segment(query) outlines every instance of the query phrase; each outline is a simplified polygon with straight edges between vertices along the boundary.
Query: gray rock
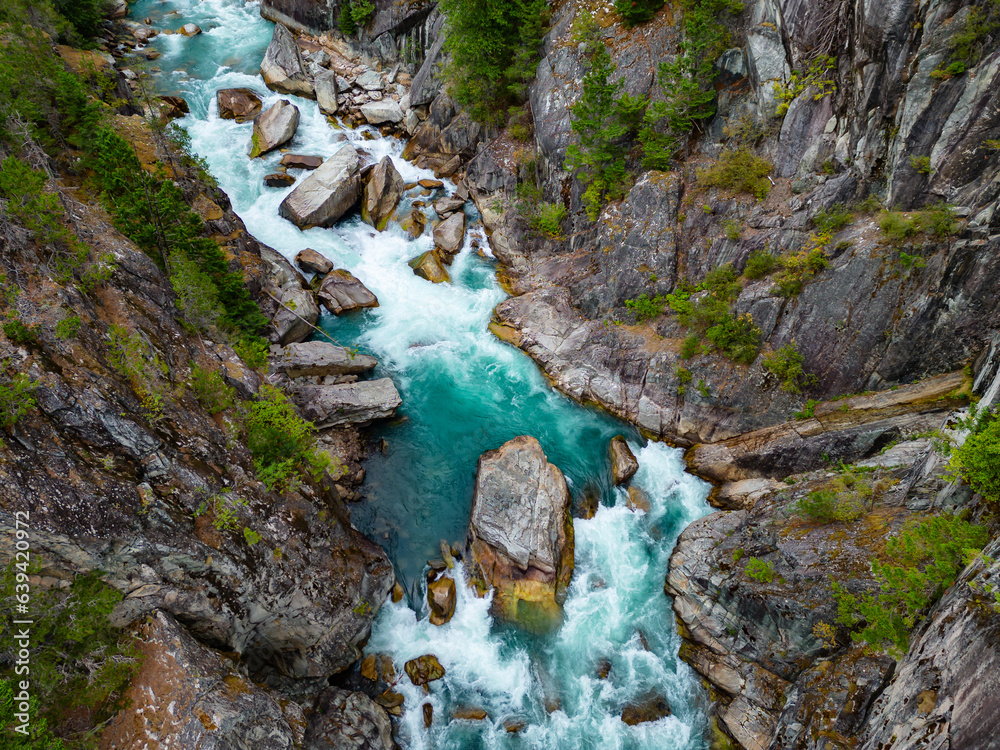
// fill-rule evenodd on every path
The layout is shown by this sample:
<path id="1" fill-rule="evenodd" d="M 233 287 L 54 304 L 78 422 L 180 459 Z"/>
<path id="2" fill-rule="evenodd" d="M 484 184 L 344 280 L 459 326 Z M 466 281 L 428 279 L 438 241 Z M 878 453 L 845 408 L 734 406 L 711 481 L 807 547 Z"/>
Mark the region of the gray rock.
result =
<path id="1" fill-rule="evenodd" d="M 220 119 L 235 119 L 238 123 L 255 118 L 261 111 L 262 103 L 260 99 L 250 88 L 236 88 L 234 89 L 222 89 L 217 92 L 217 102 Z"/>
<path id="2" fill-rule="evenodd" d="M 434 228 L 433 235 L 435 246 L 442 252 L 450 256 L 457 254 L 462 248 L 465 235 L 465 225 L 466 221 L 464 212 L 456 212 L 441 222 Z"/>
<path id="3" fill-rule="evenodd" d="M 296 255 L 295 260 L 296 264 L 306 272 L 316 274 L 328 274 L 333 268 L 333 263 L 323 255 L 314 250 L 308 248 L 301 251 Z"/>
<path id="4" fill-rule="evenodd" d="M 292 398 L 300 407 L 304 417 L 321 429 L 344 424 L 366 424 L 374 420 L 392 417 L 402 400 L 390 377 L 376 380 L 332 385 L 297 385 L 292 388 Z"/>
<path id="5" fill-rule="evenodd" d="M 272 320 L 272 324 L 277 342 L 283 345 L 304 340 L 312 335 L 314 326 L 319 316 L 319 310 L 311 291 L 299 288 L 287 288 L 280 298 L 280 304 Z"/>
<path id="6" fill-rule="evenodd" d="M 397 124 L 403 120 L 403 113 L 398 104 L 394 101 L 390 99 L 385 99 L 380 101 L 374 101 L 363 104 L 359 107 L 360 112 L 365 118 L 368 123 L 373 125 L 386 123 Z"/>
<path id="7" fill-rule="evenodd" d="M 319 340 L 288 344 L 270 358 L 271 368 L 277 372 L 282 372 L 293 378 L 318 376 L 360 374 L 370 371 L 377 365 L 377 360 L 370 356 L 357 353 L 350 349 Z"/>
<path id="8" fill-rule="evenodd" d="M 302 228 L 317 226 L 331 226 L 352 207 L 357 200 L 361 189 L 360 174 L 361 160 L 354 148 L 347 144 L 338 151 L 298 185 L 279 205 L 279 214 Z"/>
<path id="9" fill-rule="evenodd" d="M 299 110 L 287 100 L 281 100 L 255 119 L 249 156 L 255 158 L 276 148 L 290 141 L 295 134 L 299 121 Z"/>
<path id="10" fill-rule="evenodd" d="M 283 24 L 277 23 L 273 35 L 261 65 L 261 73 L 267 86 L 277 92 L 315 98 L 315 93 L 304 66 L 298 46 L 290 31 Z"/>
<path id="11" fill-rule="evenodd" d="M 495 589 L 494 611 L 507 619 L 519 620 L 525 625 L 543 628 L 557 624 L 561 617 L 561 604 L 573 569 L 573 549 L 567 542 L 572 536 L 571 499 L 562 471 L 548 462 L 537 440 L 529 436 L 520 436 L 509 441 L 498 449 L 484 453 L 479 460 L 468 535 L 468 544 L 476 570 Z"/>
<path id="12" fill-rule="evenodd" d="M 335 269 L 324 277 L 317 291 L 317 295 L 321 303 L 332 313 L 337 315 L 360 308 L 378 307 L 378 299 L 361 282 L 348 271 L 341 269 Z"/>
<path id="13" fill-rule="evenodd" d="M 639 468 L 637 459 L 630 449 L 624 437 L 616 436 L 611 441 L 609 447 L 613 481 L 616 486 L 620 486 L 632 478 Z"/>
<path id="14" fill-rule="evenodd" d="M 451 196 L 447 196 L 437 200 L 433 203 L 433 207 L 436 213 L 443 219 L 456 212 L 462 210 L 466 202 L 466 199 Z"/>
<path id="15" fill-rule="evenodd" d="M 357 76 L 354 82 L 355 85 L 368 91 L 379 91 L 383 90 L 384 86 L 381 74 L 373 70 L 366 70 L 361 75 Z"/>
<path id="16" fill-rule="evenodd" d="M 404 188 L 404 182 L 393 164 L 391 157 L 385 156 L 371 172 L 368 178 L 363 197 L 361 214 L 364 221 L 380 230 L 384 229 L 393 212 L 398 204 Z"/>
<path id="17" fill-rule="evenodd" d="M 200 748 L 215 750 L 240 747 L 264 747 L 290 750 L 301 745 L 305 718 L 301 706 L 260 688 L 241 671 L 238 662 L 228 661 L 198 642 L 168 614 L 158 611 L 136 629 L 143 658 L 137 674 L 131 678 L 126 694 L 126 708 L 113 717 L 101 735 L 108 747 L 133 748 L 150 746 Z"/>
<path id="18" fill-rule="evenodd" d="M 329 686 L 318 696 L 314 711 L 310 714 L 305 734 L 304 750 L 393 750 L 396 744 L 392 741 L 391 724 L 385 710 L 363 693 L 347 691 Z"/>
<path id="19" fill-rule="evenodd" d="M 430 103 L 443 88 L 443 84 L 438 75 L 438 69 L 442 59 L 442 51 L 445 40 L 445 34 L 439 34 L 428 52 L 419 70 L 413 79 L 410 89 L 410 107 L 418 106 Z"/>
<path id="20" fill-rule="evenodd" d="M 322 113 L 330 115 L 335 114 L 338 110 L 337 95 L 338 97 L 337 76 L 333 71 L 326 71 L 318 75 L 314 80 L 314 88 L 318 104 Z"/>

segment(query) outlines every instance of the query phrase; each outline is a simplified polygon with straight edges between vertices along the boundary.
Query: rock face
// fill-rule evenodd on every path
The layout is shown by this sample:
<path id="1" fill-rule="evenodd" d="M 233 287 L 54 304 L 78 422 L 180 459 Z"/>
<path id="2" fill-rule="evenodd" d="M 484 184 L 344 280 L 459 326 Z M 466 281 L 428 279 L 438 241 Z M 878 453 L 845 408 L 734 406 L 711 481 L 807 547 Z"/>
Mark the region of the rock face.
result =
<path id="1" fill-rule="evenodd" d="M 476 575 L 495 590 L 493 604 L 496 614 L 531 628 L 548 629 L 561 621 L 561 607 L 573 568 L 573 533 L 570 512 L 571 498 L 561 471 L 547 461 L 538 441 L 534 437 L 522 436 L 510 440 L 498 449 L 484 453 L 479 461 L 468 535 L 468 544 Z"/>
<path id="2" fill-rule="evenodd" d="M 325 275 L 317 291 L 317 295 L 321 303 L 332 313 L 337 315 L 357 309 L 364 308 L 378 307 L 378 299 L 361 282 L 348 271 L 343 269 L 336 269 Z"/>
<path id="3" fill-rule="evenodd" d="M 370 356 L 357 353 L 347 348 L 322 341 L 307 341 L 287 345 L 271 357 L 271 366 L 274 371 L 283 372 L 292 378 L 301 377 L 362 374 L 371 370 L 377 365 L 377 360 Z"/>
<path id="4" fill-rule="evenodd" d="M 427 598 L 430 609 L 430 622 L 435 625 L 442 625 L 450 621 L 454 613 L 456 604 L 456 591 L 454 579 L 448 577 L 442 577 L 428 584 Z"/>
<path id="5" fill-rule="evenodd" d="M 404 182 L 394 166 L 390 157 L 386 156 L 379 163 L 370 174 L 365 188 L 361 214 L 364 221 L 380 230 L 384 228 L 399 202 L 404 189 Z"/>
<path id="6" fill-rule="evenodd" d="M 435 228 L 433 234 L 435 247 L 449 259 L 458 253 L 463 245 L 465 233 L 465 212 L 458 211 L 442 221 Z"/>
<path id="7" fill-rule="evenodd" d="M 274 315 L 272 322 L 275 338 L 279 344 L 283 345 L 303 341 L 312 335 L 314 326 L 319 316 L 319 310 L 311 292 L 305 289 L 297 288 L 291 288 L 284 291 L 280 299 L 280 304 Z"/>
<path id="8" fill-rule="evenodd" d="M 333 263 L 323 255 L 314 250 L 307 248 L 296 254 L 295 261 L 298 266 L 305 272 L 323 275 L 329 273 L 333 268 Z"/>
<path id="9" fill-rule="evenodd" d="M 150 746 L 215 748 L 244 747 L 266 747 L 287 750 L 301 746 L 305 725 L 302 709 L 295 703 L 277 698 L 259 687 L 239 670 L 238 663 L 226 660 L 194 639 L 168 614 L 158 611 L 138 628 L 139 649 L 143 657 L 142 666 L 132 681 L 127 694 L 128 707 L 114 717 L 101 735 L 102 746 L 114 750 L 131 750 Z"/>
<path id="10" fill-rule="evenodd" d="M 261 71 L 265 84 L 270 88 L 281 93 L 297 95 L 311 98 L 315 97 L 314 90 L 304 66 L 299 49 L 290 31 L 284 25 L 277 23 L 273 35 L 261 65 Z"/>
<path id="11" fill-rule="evenodd" d="M 638 462 L 623 436 L 615 436 L 610 443 L 609 450 L 613 481 L 617 487 L 625 483 L 638 471 Z"/>
<path id="12" fill-rule="evenodd" d="M 217 92 L 217 102 L 220 118 L 225 119 L 235 119 L 238 123 L 255 118 L 261 111 L 262 103 L 260 99 L 250 88 L 235 88 L 233 89 L 222 89 Z"/>
<path id="13" fill-rule="evenodd" d="M 376 380 L 332 385 L 298 385 L 293 388 L 292 395 L 294 401 L 299 405 L 304 416 L 321 428 L 347 424 L 366 424 L 374 420 L 392 417 L 402 401 L 390 377 Z"/>
<path id="14" fill-rule="evenodd" d="M 363 693 L 328 687 L 318 696 L 313 712 L 309 717 L 303 747 L 309 750 L 392 750 L 396 745 L 392 740 L 390 720 L 384 709 Z"/>
<path id="15" fill-rule="evenodd" d="M 305 179 L 284 199 L 279 208 L 280 215 L 302 228 L 317 226 L 331 226 L 352 207 L 358 198 L 361 186 L 360 179 L 361 160 L 356 151 L 351 146 L 344 146 Z"/>
<path id="16" fill-rule="evenodd" d="M 255 119 L 249 157 L 255 158 L 276 148 L 288 142 L 294 137 L 299 121 L 300 114 L 298 108 L 286 100 L 281 100 Z"/>

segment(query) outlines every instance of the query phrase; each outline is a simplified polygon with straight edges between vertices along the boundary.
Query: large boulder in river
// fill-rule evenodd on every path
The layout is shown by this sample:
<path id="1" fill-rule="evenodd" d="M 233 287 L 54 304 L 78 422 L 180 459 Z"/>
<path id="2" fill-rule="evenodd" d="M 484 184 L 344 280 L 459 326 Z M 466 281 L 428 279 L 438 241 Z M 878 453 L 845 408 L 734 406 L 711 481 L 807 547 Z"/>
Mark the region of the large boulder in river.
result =
<path id="1" fill-rule="evenodd" d="M 261 65 L 261 73 L 267 86 L 280 93 L 298 95 L 311 98 L 315 96 L 313 87 L 306 72 L 299 49 L 292 34 L 286 27 L 279 23 L 275 27 L 273 35 Z"/>
<path id="2" fill-rule="evenodd" d="M 387 123 L 396 124 L 403 120 L 404 115 L 398 103 L 390 99 L 383 99 L 376 101 L 369 102 L 359 106 L 359 111 L 365 118 L 368 123 L 374 125 Z"/>
<path id="3" fill-rule="evenodd" d="M 628 445 L 624 437 L 619 435 L 613 438 L 609 447 L 609 454 L 614 484 L 619 487 L 633 477 L 639 467 L 638 462 Z"/>
<path id="4" fill-rule="evenodd" d="M 453 214 L 438 224 L 435 228 L 433 234 L 435 245 L 440 251 L 450 258 L 461 250 L 464 241 L 466 221 L 464 212 L 459 211 Z"/>
<path id="5" fill-rule="evenodd" d="M 139 671 L 131 678 L 124 697 L 125 709 L 113 717 L 102 734 L 102 746 L 118 748 L 169 747 L 187 748 L 264 747 L 282 750 L 301 747 L 305 719 L 300 706 L 260 687 L 241 673 L 241 665 L 198 642 L 171 615 L 156 611 L 136 629 L 137 648 L 141 656 Z"/>
<path id="6" fill-rule="evenodd" d="M 296 132 L 300 116 L 299 109 L 287 100 L 281 100 L 255 119 L 249 157 L 255 158 L 276 148 L 290 141 Z"/>
<path id="7" fill-rule="evenodd" d="M 289 344 L 271 357 L 271 368 L 277 372 L 283 372 L 290 377 L 329 376 L 360 374 L 370 371 L 378 364 L 374 357 L 354 352 L 353 350 L 324 341 L 308 341 Z"/>
<path id="8" fill-rule="evenodd" d="M 475 575 L 494 589 L 493 609 L 495 614 L 535 630 L 550 630 L 561 622 L 561 607 L 573 568 L 573 527 L 570 513 L 571 499 L 564 476 L 557 467 L 549 463 L 538 441 L 531 436 L 520 436 L 509 441 L 498 449 L 484 453 L 479 461 L 468 535 L 468 545 Z"/>
<path id="9" fill-rule="evenodd" d="M 333 263 L 320 253 L 310 248 L 306 248 L 299 252 L 295 257 L 296 264 L 304 271 L 315 274 L 328 274 L 333 268 Z"/>
<path id="10" fill-rule="evenodd" d="M 262 104 L 261 99 L 249 88 L 233 88 L 231 89 L 220 89 L 217 93 L 217 101 L 220 119 L 235 119 L 238 123 L 253 119 L 261 112 Z"/>
<path id="11" fill-rule="evenodd" d="M 319 309 L 310 290 L 292 287 L 284 290 L 272 321 L 275 339 L 282 345 L 303 341 L 311 335 L 319 314 Z"/>
<path id="12" fill-rule="evenodd" d="M 391 157 L 385 156 L 371 172 L 365 189 L 362 203 L 361 216 L 364 221 L 380 230 L 384 229 L 385 225 L 395 209 L 403 192 L 405 183 L 394 166 Z"/>
<path id="13" fill-rule="evenodd" d="M 330 227 L 352 207 L 359 197 L 361 186 L 360 176 L 361 160 L 354 148 L 346 144 L 305 179 L 279 205 L 279 214 L 302 228 L 317 226 Z"/>
<path id="14" fill-rule="evenodd" d="M 434 625 L 442 625 L 450 621 L 455 611 L 456 603 L 456 588 L 454 579 L 444 576 L 428 584 L 427 598 L 430 610 L 430 622 Z"/>
<path id="15" fill-rule="evenodd" d="M 300 385 L 293 388 L 292 393 L 293 400 L 300 405 L 303 416 L 321 429 L 344 424 L 366 424 L 377 419 L 392 417 L 402 400 L 390 377 L 376 380 L 332 385 Z"/>
<path id="16" fill-rule="evenodd" d="M 437 252 L 433 250 L 427 251 L 407 262 L 413 270 L 414 274 L 434 283 L 441 283 L 450 281 L 450 277 Z"/>
<path id="17" fill-rule="evenodd" d="M 371 308 L 380 306 L 376 296 L 348 271 L 343 269 L 336 269 L 324 276 L 317 290 L 317 295 L 321 304 L 332 313 L 337 315 L 360 308 Z"/>

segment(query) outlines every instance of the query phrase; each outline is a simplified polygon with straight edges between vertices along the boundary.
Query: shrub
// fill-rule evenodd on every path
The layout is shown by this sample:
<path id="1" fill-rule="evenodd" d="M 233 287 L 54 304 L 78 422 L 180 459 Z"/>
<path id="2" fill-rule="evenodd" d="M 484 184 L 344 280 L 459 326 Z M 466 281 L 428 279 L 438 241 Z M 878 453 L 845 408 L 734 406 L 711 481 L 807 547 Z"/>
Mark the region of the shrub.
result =
<path id="1" fill-rule="evenodd" d="M 910 156 L 910 166 L 916 171 L 921 174 L 931 174 L 931 161 L 929 156 Z"/>
<path id="2" fill-rule="evenodd" d="M 120 325 L 111 325 L 108 330 L 109 352 L 109 362 L 117 371 L 127 379 L 134 393 L 138 397 L 149 420 L 155 420 L 162 417 L 162 388 L 158 382 L 158 376 L 166 375 L 169 371 L 154 349 L 150 346 L 137 334 Z"/>
<path id="3" fill-rule="evenodd" d="M 950 38 L 951 57 L 942 63 L 931 75 L 936 78 L 946 79 L 963 73 L 979 61 L 987 48 L 990 40 L 994 40 L 1000 32 L 1000 0 L 982 0 L 972 6 L 961 29 Z"/>
<path id="4" fill-rule="evenodd" d="M 685 360 L 690 359 L 701 353 L 702 350 L 699 338 L 698 338 L 697 334 L 692 333 L 685 338 L 681 346 L 680 355 Z"/>
<path id="5" fill-rule="evenodd" d="M 921 234 L 941 239 L 953 234 L 957 231 L 959 225 L 951 207 L 944 204 L 939 204 L 921 211 L 912 212 L 908 215 L 900 212 L 883 212 L 879 224 L 880 228 L 891 244 L 902 245 L 906 240 Z"/>
<path id="6" fill-rule="evenodd" d="M 567 213 L 566 208 L 561 204 L 544 202 L 539 205 L 529 219 L 529 224 L 534 231 L 551 239 L 559 239 L 563 236 L 561 224 Z"/>
<path id="7" fill-rule="evenodd" d="M 665 297 L 658 295 L 652 298 L 647 294 L 643 294 L 636 298 L 625 302 L 626 307 L 634 312 L 638 321 L 643 321 L 652 319 L 657 317 L 663 313 L 666 302 Z"/>
<path id="8" fill-rule="evenodd" d="M 822 246 L 808 247 L 797 253 L 787 256 L 782 259 L 783 272 L 776 278 L 776 285 L 773 291 L 778 295 L 784 297 L 791 297 L 800 293 L 806 281 L 820 271 L 830 266 Z M 823 241 L 824 237 L 818 237 L 814 235 L 811 239 L 811 245 Z"/>
<path id="9" fill-rule="evenodd" d="M 808 399 L 804 405 L 802 410 L 794 413 L 794 418 L 797 420 L 802 420 L 811 418 L 814 416 L 815 408 L 820 402 L 814 399 Z"/>
<path id="10" fill-rule="evenodd" d="M 749 557 L 746 567 L 746 573 L 748 577 L 760 583 L 772 583 L 774 576 L 774 568 L 772 562 L 762 560 L 756 557 Z"/>
<path id="11" fill-rule="evenodd" d="M 744 267 L 743 276 L 748 279 L 753 280 L 759 279 L 770 273 L 781 265 L 779 259 L 765 251 L 754 251 L 748 258 Z"/>
<path id="12" fill-rule="evenodd" d="M 779 104 L 775 113 L 776 117 L 781 117 L 787 112 L 792 101 L 809 86 L 814 87 L 813 99 L 817 101 L 836 91 L 837 87 L 830 75 L 836 66 L 836 60 L 833 56 L 819 55 L 812 61 L 804 74 L 794 70 L 787 82 L 779 81 L 774 84 L 774 93 Z"/>
<path id="13" fill-rule="evenodd" d="M 190 385 L 202 407 L 210 414 L 216 414 L 232 407 L 236 404 L 236 392 L 234 388 L 226 384 L 221 374 L 217 371 L 204 369 L 192 363 Z"/>
<path id="14" fill-rule="evenodd" d="M 61 340 L 71 339 L 76 337 L 82 324 L 81 318 L 77 315 L 71 314 L 63 318 L 56 324 L 55 331 L 56 337 Z"/>
<path id="15" fill-rule="evenodd" d="M 735 361 L 745 364 L 750 364 L 756 356 L 761 335 L 761 331 L 748 313 L 735 316 L 727 312 L 723 319 L 706 331 L 706 336 L 716 349 L 722 352 Z"/>
<path id="16" fill-rule="evenodd" d="M 728 240 L 739 241 L 742 237 L 742 226 L 738 220 L 727 220 L 724 225 L 724 233 Z"/>
<path id="17" fill-rule="evenodd" d="M 210 277 L 201 271 L 197 264 L 184 257 L 176 255 L 171 258 L 170 264 L 171 268 L 170 281 L 177 297 L 177 304 L 186 322 L 196 330 L 207 333 L 219 324 L 221 313 L 218 297 L 218 289 Z"/>
<path id="18" fill-rule="evenodd" d="M 971 430 L 962 445 L 952 449 L 950 466 L 975 491 L 994 503 L 1000 502 L 1000 418 L 995 411 L 988 410 L 978 411 L 973 405 L 971 416 L 966 425 Z"/>
<path id="19" fill-rule="evenodd" d="M 96 36 L 106 15 L 109 4 L 106 0 L 53 0 L 53 4 L 56 10 L 71 23 L 76 32 L 84 39 L 89 39 Z"/>
<path id="20" fill-rule="evenodd" d="M 909 523 L 898 536 L 888 539 L 885 558 L 893 562 L 872 561 L 872 570 L 879 589 L 873 594 L 852 595 L 834 581 L 832 585 L 838 608 L 838 622 L 850 626 L 863 626 L 851 636 L 856 641 L 862 641 L 899 657 L 908 650 L 909 634 L 927 608 L 939 599 L 955 580 L 967 561 L 989 541 L 989 534 L 984 527 L 970 523 L 961 515 L 942 514 Z"/>
<path id="21" fill-rule="evenodd" d="M 768 161 L 757 156 L 747 149 L 723 152 L 717 162 L 711 166 L 697 170 L 697 180 L 700 187 L 717 187 L 735 192 L 747 192 L 762 200 L 767 197 L 771 185 L 767 178 L 773 170 L 773 165 Z"/>
<path id="22" fill-rule="evenodd" d="M 816 383 L 816 376 L 808 374 L 803 369 L 804 358 L 798 351 L 796 345 L 792 342 L 783 346 L 771 354 L 764 357 L 763 366 L 769 372 L 777 376 L 782 382 L 782 390 L 795 394 L 801 393 L 802 388 Z"/>
<path id="23" fill-rule="evenodd" d="M 243 535 L 245 540 L 249 546 L 253 546 L 261 541 L 260 535 L 255 531 L 247 527 L 243 527 Z"/>
<path id="24" fill-rule="evenodd" d="M 213 527 L 220 531 L 234 531 L 240 527 L 240 522 L 237 509 L 247 506 L 248 501 L 232 494 L 230 488 L 224 488 L 220 492 L 213 494 L 200 504 L 194 515 L 198 517 L 211 513 Z"/>
<path id="25" fill-rule="evenodd" d="M 852 218 L 851 212 L 844 206 L 837 204 L 828 209 L 822 210 L 816 213 L 812 218 L 813 223 L 821 234 L 828 235 L 835 234 L 849 224 Z"/>
<path id="26" fill-rule="evenodd" d="M 314 450 L 315 428 L 311 423 L 299 416 L 293 405 L 279 389 L 266 384 L 261 387 L 257 400 L 248 405 L 244 419 L 244 426 L 248 447 L 252 454 L 259 478 L 272 490 L 281 491 L 287 488 L 296 475 L 307 474 L 316 480 L 322 477 L 330 462 Z"/>
<path id="27" fill-rule="evenodd" d="M 17 424 L 19 420 L 33 408 L 36 403 L 34 393 L 37 386 L 25 373 L 16 373 L 10 376 L 6 375 L 0 378 L 0 424 L 4 429 L 9 430 Z"/>
<path id="28" fill-rule="evenodd" d="M 240 357 L 249 368 L 256 370 L 261 370 L 267 365 L 269 349 L 270 346 L 267 340 L 259 337 L 251 336 L 244 336 L 233 344 L 233 349 Z"/>
<path id="29" fill-rule="evenodd" d="M 810 492 L 796 503 L 793 510 L 811 521 L 823 524 L 835 522 L 848 522 L 856 520 L 865 513 L 866 505 L 862 500 L 851 494 L 840 496 L 836 491 L 829 489 L 820 489 Z"/>
<path id="30" fill-rule="evenodd" d="M 664 4 L 664 0 L 615 0 L 615 7 L 621 16 L 626 27 L 633 27 L 643 23 L 651 19 L 655 14 Z"/>

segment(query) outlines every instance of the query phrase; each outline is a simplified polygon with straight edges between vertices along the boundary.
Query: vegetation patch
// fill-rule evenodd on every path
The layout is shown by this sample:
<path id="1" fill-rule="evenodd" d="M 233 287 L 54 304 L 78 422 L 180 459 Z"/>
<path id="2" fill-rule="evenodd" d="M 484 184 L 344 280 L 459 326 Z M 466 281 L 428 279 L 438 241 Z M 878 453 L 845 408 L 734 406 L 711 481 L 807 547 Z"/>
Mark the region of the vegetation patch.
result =
<path id="1" fill-rule="evenodd" d="M 836 67 L 836 58 L 826 55 L 818 55 L 811 62 L 805 73 L 794 70 L 787 82 L 778 81 L 774 85 L 775 97 L 779 103 L 775 113 L 776 117 L 783 117 L 787 112 L 792 101 L 808 88 L 813 87 L 813 100 L 817 101 L 837 91 L 837 86 L 831 75 Z"/>
<path id="2" fill-rule="evenodd" d="M 772 163 L 756 155 L 748 149 L 723 152 L 714 164 L 706 168 L 697 170 L 697 180 L 700 187 L 716 187 L 735 192 L 748 192 L 761 200 L 767 197 L 770 189 L 770 182 L 768 178 L 774 168 Z"/>
<path id="3" fill-rule="evenodd" d="M 907 213 L 884 211 L 879 220 L 880 229 L 890 243 L 898 246 L 915 237 L 921 235 L 938 239 L 943 239 L 956 233 L 960 227 L 951 207 L 944 204 L 939 204 L 929 209 Z"/>
<path id="4" fill-rule="evenodd" d="M 781 389 L 787 392 L 797 394 L 804 388 L 816 383 L 816 376 L 806 373 L 803 366 L 805 360 L 793 342 L 783 346 L 771 354 L 764 357 L 763 365 L 766 370 L 779 378 L 782 382 Z"/>
<path id="5" fill-rule="evenodd" d="M 995 410 L 978 410 L 974 404 L 970 409 L 970 416 L 960 426 L 970 431 L 962 445 L 952 449 L 950 467 L 978 493 L 994 504 L 1000 503 L 1000 417 Z"/>

